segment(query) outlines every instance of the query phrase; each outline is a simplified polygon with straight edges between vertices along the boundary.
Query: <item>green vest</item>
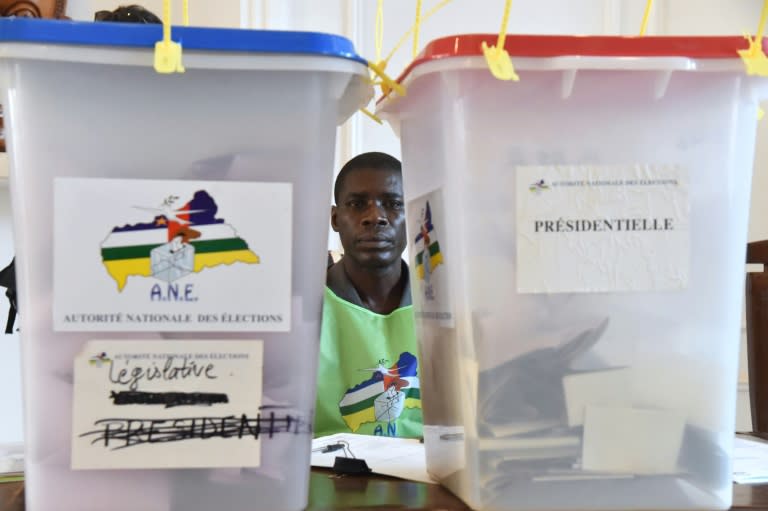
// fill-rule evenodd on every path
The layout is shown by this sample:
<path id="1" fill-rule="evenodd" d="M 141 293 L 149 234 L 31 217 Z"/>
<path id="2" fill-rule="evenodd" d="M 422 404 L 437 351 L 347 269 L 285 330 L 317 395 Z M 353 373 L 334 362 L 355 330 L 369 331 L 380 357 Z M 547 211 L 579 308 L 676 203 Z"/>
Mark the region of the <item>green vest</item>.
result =
<path id="1" fill-rule="evenodd" d="M 324 300 L 315 420 L 315 437 L 344 432 L 415 438 L 422 437 L 422 420 L 416 335 L 412 304 L 401 307 L 387 315 L 378 314 L 338 297 L 334 292 L 326 287 Z"/>

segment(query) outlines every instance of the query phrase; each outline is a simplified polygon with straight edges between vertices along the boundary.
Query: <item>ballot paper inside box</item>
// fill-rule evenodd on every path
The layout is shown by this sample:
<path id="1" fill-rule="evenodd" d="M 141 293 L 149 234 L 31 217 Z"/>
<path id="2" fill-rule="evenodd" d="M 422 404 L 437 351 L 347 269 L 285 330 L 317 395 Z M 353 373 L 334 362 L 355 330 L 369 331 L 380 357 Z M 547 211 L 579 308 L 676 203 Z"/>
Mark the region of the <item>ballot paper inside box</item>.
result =
<path id="1" fill-rule="evenodd" d="M 188 244 L 179 244 L 171 242 L 152 249 L 150 255 L 152 275 L 156 278 L 169 282 L 174 281 L 194 271 L 194 262 L 195 250 L 193 246 Z"/>

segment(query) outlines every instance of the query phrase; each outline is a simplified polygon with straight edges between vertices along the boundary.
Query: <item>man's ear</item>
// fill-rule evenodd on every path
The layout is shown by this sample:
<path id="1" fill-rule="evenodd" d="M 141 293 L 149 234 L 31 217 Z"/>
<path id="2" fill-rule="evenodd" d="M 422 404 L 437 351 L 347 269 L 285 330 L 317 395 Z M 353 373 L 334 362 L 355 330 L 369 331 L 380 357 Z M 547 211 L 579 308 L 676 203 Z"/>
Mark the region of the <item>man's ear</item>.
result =
<path id="1" fill-rule="evenodd" d="M 331 212 L 331 226 L 334 232 L 339 232 L 339 231 L 337 223 L 337 207 L 336 205 L 332 205 Z"/>

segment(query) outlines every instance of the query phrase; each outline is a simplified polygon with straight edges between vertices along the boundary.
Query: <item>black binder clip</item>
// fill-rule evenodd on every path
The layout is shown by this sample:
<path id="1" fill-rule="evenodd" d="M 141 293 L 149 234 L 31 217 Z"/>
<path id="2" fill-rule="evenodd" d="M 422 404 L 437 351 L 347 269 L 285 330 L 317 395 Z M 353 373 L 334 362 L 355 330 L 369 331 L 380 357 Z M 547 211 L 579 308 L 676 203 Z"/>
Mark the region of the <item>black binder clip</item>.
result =
<path id="1" fill-rule="evenodd" d="M 364 475 L 373 471 L 368 466 L 364 459 L 342 457 L 337 456 L 334 463 L 333 472 L 338 475 Z"/>

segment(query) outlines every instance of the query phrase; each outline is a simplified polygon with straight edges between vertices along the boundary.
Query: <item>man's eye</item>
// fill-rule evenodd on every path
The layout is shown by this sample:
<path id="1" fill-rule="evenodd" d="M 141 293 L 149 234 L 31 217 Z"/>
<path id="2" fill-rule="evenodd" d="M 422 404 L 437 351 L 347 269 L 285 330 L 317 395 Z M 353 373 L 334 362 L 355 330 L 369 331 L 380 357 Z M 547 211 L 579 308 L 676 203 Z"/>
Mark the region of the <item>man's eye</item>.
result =
<path id="1" fill-rule="evenodd" d="M 363 205 L 363 201 L 359 200 L 351 200 L 347 202 L 347 206 L 351 208 L 361 208 Z"/>
<path id="2" fill-rule="evenodd" d="M 387 204 L 389 208 L 396 209 L 401 209 L 404 207 L 404 203 L 402 201 L 398 200 L 389 200 Z"/>

